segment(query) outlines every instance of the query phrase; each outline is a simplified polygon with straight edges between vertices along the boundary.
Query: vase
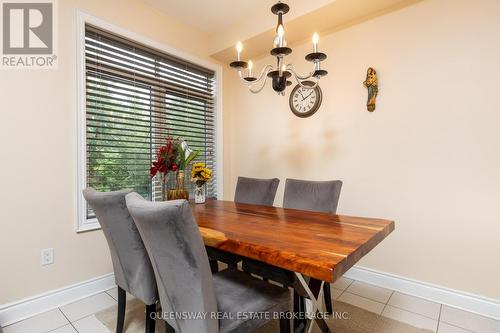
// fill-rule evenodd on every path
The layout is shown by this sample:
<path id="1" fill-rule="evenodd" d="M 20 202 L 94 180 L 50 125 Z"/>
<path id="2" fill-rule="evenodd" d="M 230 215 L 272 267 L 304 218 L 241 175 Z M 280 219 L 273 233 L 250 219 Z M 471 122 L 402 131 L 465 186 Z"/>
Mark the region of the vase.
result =
<path id="1" fill-rule="evenodd" d="M 169 190 L 168 193 L 168 200 L 172 200 L 183 199 L 189 200 L 189 192 L 185 187 L 185 171 L 183 170 L 178 170 L 176 173 L 176 182 L 175 189 Z"/>
<path id="2" fill-rule="evenodd" d="M 196 185 L 195 192 L 195 203 L 200 204 L 201 204 L 205 203 L 206 199 L 205 190 L 205 186 L 203 185 Z"/>
<path id="3" fill-rule="evenodd" d="M 161 173 L 160 179 L 161 187 L 161 199 L 162 201 L 166 201 L 168 198 L 168 182 L 169 174 L 167 173 Z"/>

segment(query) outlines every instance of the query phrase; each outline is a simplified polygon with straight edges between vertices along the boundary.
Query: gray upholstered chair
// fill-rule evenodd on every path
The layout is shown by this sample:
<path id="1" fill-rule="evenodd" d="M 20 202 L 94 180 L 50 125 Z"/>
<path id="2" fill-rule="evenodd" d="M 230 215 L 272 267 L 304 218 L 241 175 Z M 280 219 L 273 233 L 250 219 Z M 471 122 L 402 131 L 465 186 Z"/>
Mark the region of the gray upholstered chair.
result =
<path id="1" fill-rule="evenodd" d="M 342 181 L 338 180 L 328 181 L 310 181 L 291 179 L 286 179 L 283 203 L 283 208 L 288 208 L 309 211 L 329 213 L 336 213 L 342 185 Z"/>
<path id="2" fill-rule="evenodd" d="M 268 179 L 263 179 L 242 177 L 238 177 L 234 201 L 238 203 L 272 206 L 273 205 L 276 193 L 280 180 L 276 178 Z"/>
<path id="3" fill-rule="evenodd" d="M 310 181 L 291 179 L 286 179 L 283 203 L 283 208 L 288 208 L 308 211 L 321 212 L 335 214 L 336 212 L 341 191 L 342 185 L 342 181 L 338 180 L 328 181 Z M 332 314 L 332 303 L 330 289 L 330 285 L 327 283 L 324 284 L 324 296 L 326 308 L 326 312 Z"/>
<path id="4" fill-rule="evenodd" d="M 118 287 L 118 300 L 117 333 L 123 332 L 126 303 L 126 292 L 128 292 L 146 304 L 146 333 L 155 331 L 155 323 L 150 314 L 156 311 L 156 303 L 158 296 L 155 278 L 151 263 L 139 233 L 126 207 L 125 196 L 133 190 L 125 190 L 110 192 L 98 192 L 91 188 L 82 191 L 85 199 L 94 212 L 101 226 L 110 250 L 116 283 Z"/>
<path id="5" fill-rule="evenodd" d="M 208 259 L 202 239 L 188 202 L 184 200 L 161 202 L 149 202 L 136 193 L 126 195 L 127 206 L 135 222 L 143 240 L 152 263 L 158 285 L 159 296 L 163 309 L 167 314 L 167 321 L 178 333 L 215 333 L 220 332 L 243 333 L 253 331 L 270 320 L 264 316 L 255 319 L 243 318 L 237 313 L 249 313 L 266 312 L 272 317 L 277 313 L 288 314 L 290 303 L 290 295 L 288 290 L 262 281 L 237 270 L 229 269 L 213 275 L 210 270 Z M 208 315 L 203 319 L 194 320 L 170 316 L 169 313 L 204 313 Z M 281 332 L 290 332 L 290 319 L 281 319 Z M 220 319 L 215 315 L 226 314 Z"/>

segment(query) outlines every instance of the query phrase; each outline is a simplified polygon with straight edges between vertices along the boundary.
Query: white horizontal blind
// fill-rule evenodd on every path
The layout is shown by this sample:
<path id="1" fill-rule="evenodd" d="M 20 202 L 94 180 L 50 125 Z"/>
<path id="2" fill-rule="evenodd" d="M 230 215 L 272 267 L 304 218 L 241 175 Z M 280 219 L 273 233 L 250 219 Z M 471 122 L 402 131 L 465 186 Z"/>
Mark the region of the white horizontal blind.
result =
<path id="1" fill-rule="evenodd" d="M 87 185 L 102 191 L 109 191 L 132 187 L 143 196 L 153 200 L 161 197 L 159 183 L 150 179 L 149 170 L 159 145 L 164 143 L 166 137 L 184 138 L 192 149 L 201 151 L 196 160 L 205 162 L 208 167 L 213 169 L 213 181 L 207 185 L 207 196 L 216 197 L 215 122 L 215 72 L 113 34 L 90 25 L 86 25 L 85 39 L 86 93 L 86 117 Z M 92 217 L 92 212 L 88 209 L 88 217 Z M 187 170 L 187 178 L 190 178 L 190 170 Z"/>

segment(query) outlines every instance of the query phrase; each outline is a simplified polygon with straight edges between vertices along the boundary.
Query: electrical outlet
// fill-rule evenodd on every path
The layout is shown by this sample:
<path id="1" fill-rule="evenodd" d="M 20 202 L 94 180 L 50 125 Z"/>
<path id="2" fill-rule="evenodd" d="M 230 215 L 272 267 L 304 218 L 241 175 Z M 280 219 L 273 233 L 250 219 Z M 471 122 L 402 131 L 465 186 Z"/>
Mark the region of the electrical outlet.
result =
<path id="1" fill-rule="evenodd" d="M 47 249 L 43 249 L 41 252 L 41 265 L 44 266 L 49 265 L 54 263 L 54 253 L 53 248 L 49 248 Z"/>

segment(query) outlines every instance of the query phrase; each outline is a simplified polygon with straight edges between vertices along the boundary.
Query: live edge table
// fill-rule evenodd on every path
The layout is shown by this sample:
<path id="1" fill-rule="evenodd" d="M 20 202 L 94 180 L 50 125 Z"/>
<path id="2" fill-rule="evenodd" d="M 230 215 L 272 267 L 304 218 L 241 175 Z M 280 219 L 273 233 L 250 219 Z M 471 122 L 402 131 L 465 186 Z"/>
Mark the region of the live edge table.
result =
<path id="1" fill-rule="evenodd" d="M 394 221 L 328 214 L 256 205 L 240 204 L 228 201 L 208 200 L 205 204 L 192 205 L 193 212 L 209 255 L 231 256 L 276 269 L 278 275 L 289 276 L 289 284 L 298 294 L 311 300 L 313 313 L 317 313 L 322 296 L 323 283 L 331 283 L 335 281 L 394 230 Z M 330 332 L 324 319 L 317 315 L 315 320 L 322 332 Z M 313 321 L 309 320 L 298 330 L 309 332 Z"/>

